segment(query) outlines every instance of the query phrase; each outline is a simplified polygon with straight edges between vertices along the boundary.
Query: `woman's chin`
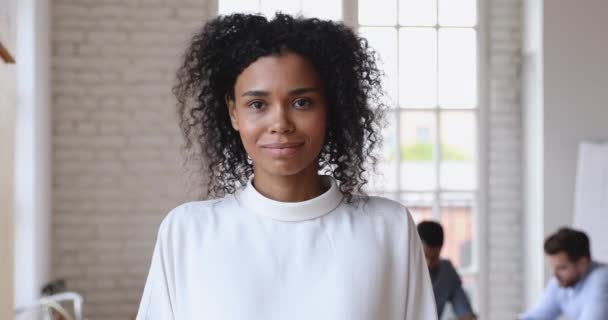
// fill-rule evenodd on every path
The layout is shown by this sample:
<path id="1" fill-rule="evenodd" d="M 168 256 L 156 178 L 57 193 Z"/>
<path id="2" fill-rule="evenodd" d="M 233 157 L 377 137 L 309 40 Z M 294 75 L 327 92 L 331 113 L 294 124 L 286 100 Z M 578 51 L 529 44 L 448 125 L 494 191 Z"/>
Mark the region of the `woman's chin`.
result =
<path id="1" fill-rule="evenodd" d="M 267 174 L 273 176 L 284 178 L 291 177 L 300 177 L 308 175 L 316 175 L 317 171 L 316 167 L 314 168 L 298 163 L 297 159 L 293 159 L 290 161 L 275 161 L 261 168 L 254 169 L 255 172 L 259 172 L 264 171 L 263 174 Z"/>

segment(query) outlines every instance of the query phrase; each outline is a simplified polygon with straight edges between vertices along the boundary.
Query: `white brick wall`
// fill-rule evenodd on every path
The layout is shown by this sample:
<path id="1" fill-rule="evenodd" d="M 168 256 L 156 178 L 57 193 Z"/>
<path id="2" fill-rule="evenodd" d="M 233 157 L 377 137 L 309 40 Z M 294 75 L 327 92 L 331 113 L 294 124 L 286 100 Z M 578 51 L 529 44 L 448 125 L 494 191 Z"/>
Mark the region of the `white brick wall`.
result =
<path id="1" fill-rule="evenodd" d="M 173 100 L 170 92 L 179 58 L 195 27 L 200 27 L 211 11 L 205 1 L 167 1 L 55 0 L 52 9 L 52 39 L 53 165 L 52 272 L 54 277 L 65 278 L 70 289 L 83 293 L 85 301 L 85 315 L 90 319 L 129 319 L 134 318 L 144 284 L 159 222 L 173 206 L 195 197 L 183 181 L 179 148 L 181 142 Z"/>
<path id="2" fill-rule="evenodd" d="M 122 0 L 56 0 L 53 4 L 52 69 L 53 101 L 53 275 L 67 279 L 69 287 L 84 294 L 86 316 L 92 319 L 128 319 L 134 316 L 146 275 L 159 221 L 171 207 L 193 197 L 186 194 L 182 181 L 178 148 L 181 143 L 170 90 L 178 59 L 192 30 L 213 12 L 214 1 Z M 521 191 L 521 120 L 519 67 L 521 42 L 521 0 L 495 0 L 487 2 L 489 102 L 487 142 L 488 146 L 488 191 L 487 242 L 487 278 L 488 320 L 512 319 L 521 307 L 522 242 Z"/>
<path id="3" fill-rule="evenodd" d="M 523 243 L 522 204 L 522 117 L 520 95 L 520 67 L 522 39 L 522 0 L 492 0 L 487 2 L 488 49 L 489 67 L 488 73 L 489 81 L 489 107 L 487 128 L 488 146 L 488 212 L 486 233 L 488 237 L 487 246 L 487 291 L 488 318 L 493 320 L 512 319 L 522 308 Z"/>

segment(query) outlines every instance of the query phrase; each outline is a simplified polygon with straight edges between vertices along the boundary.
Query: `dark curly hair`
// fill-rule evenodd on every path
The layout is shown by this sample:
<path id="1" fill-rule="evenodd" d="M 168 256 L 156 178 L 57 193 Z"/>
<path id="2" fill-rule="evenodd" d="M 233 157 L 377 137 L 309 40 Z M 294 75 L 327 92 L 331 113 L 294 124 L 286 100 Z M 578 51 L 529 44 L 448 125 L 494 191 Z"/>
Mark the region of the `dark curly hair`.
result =
<path id="1" fill-rule="evenodd" d="M 201 168 L 208 176 L 207 196 L 221 196 L 234 192 L 249 179 L 254 172 L 238 133 L 231 125 L 225 97 L 234 98 L 234 86 L 237 78 L 244 69 L 260 57 L 291 52 L 308 59 L 316 69 L 324 86 L 325 97 L 328 104 L 328 122 L 325 142 L 319 157 L 319 169 L 330 174 L 337 180 L 341 191 L 350 202 L 353 193 L 363 193 L 361 189 L 367 182 L 365 173 L 369 161 L 373 167 L 377 161 L 373 151 L 382 139 L 378 129 L 385 107 L 381 102 L 381 73 L 376 66 L 376 53 L 369 47 L 367 42 L 341 23 L 316 19 L 309 19 L 279 13 L 271 20 L 259 15 L 237 14 L 216 17 L 204 25 L 201 31 L 195 34 L 183 58 L 183 63 L 177 71 L 177 82 L 172 91 L 176 96 L 180 126 L 186 140 L 185 149 L 200 160 Z"/>

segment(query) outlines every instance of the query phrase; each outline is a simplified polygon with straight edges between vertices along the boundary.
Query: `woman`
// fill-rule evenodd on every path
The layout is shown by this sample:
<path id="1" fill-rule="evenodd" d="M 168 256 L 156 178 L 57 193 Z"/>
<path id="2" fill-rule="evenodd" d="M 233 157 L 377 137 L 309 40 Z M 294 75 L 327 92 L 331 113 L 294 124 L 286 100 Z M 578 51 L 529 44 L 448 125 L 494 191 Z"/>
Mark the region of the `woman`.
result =
<path id="1" fill-rule="evenodd" d="M 235 14 L 212 19 L 193 39 L 178 73 L 178 83 L 175 88 L 181 125 L 189 149 L 202 152 L 209 175 L 208 193 L 216 199 L 184 204 L 173 210 L 161 224 L 149 274 L 138 314 L 138 319 L 429 319 L 437 319 L 433 293 L 417 233 L 407 210 L 398 203 L 382 198 L 361 196 L 367 162 L 374 164 L 373 149 L 379 143 L 380 79 L 374 56 L 367 43 L 342 24 L 279 14 L 270 22 L 262 16 Z"/>

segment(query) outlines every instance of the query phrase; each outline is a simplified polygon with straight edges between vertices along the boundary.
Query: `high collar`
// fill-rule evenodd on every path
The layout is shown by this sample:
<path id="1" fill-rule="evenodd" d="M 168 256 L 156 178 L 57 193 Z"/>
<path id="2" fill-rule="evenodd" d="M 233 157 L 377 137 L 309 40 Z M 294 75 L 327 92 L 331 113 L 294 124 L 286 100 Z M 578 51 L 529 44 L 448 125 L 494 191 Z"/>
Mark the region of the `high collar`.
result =
<path id="1" fill-rule="evenodd" d="M 252 184 L 253 179 L 250 179 L 246 186 L 242 189 L 237 196 L 241 205 L 258 214 L 264 216 L 280 221 L 293 222 L 308 220 L 317 218 L 330 212 L 338 206 L 342 200 L 343 196 L 339 189 L 335 180 L 329 176 L 321 176 L 321 182 L 325 188 L 329 187 L 324 193 L 314 198 L 300 202 L 283 202 L 270 199 L 258 192 Z"/>

